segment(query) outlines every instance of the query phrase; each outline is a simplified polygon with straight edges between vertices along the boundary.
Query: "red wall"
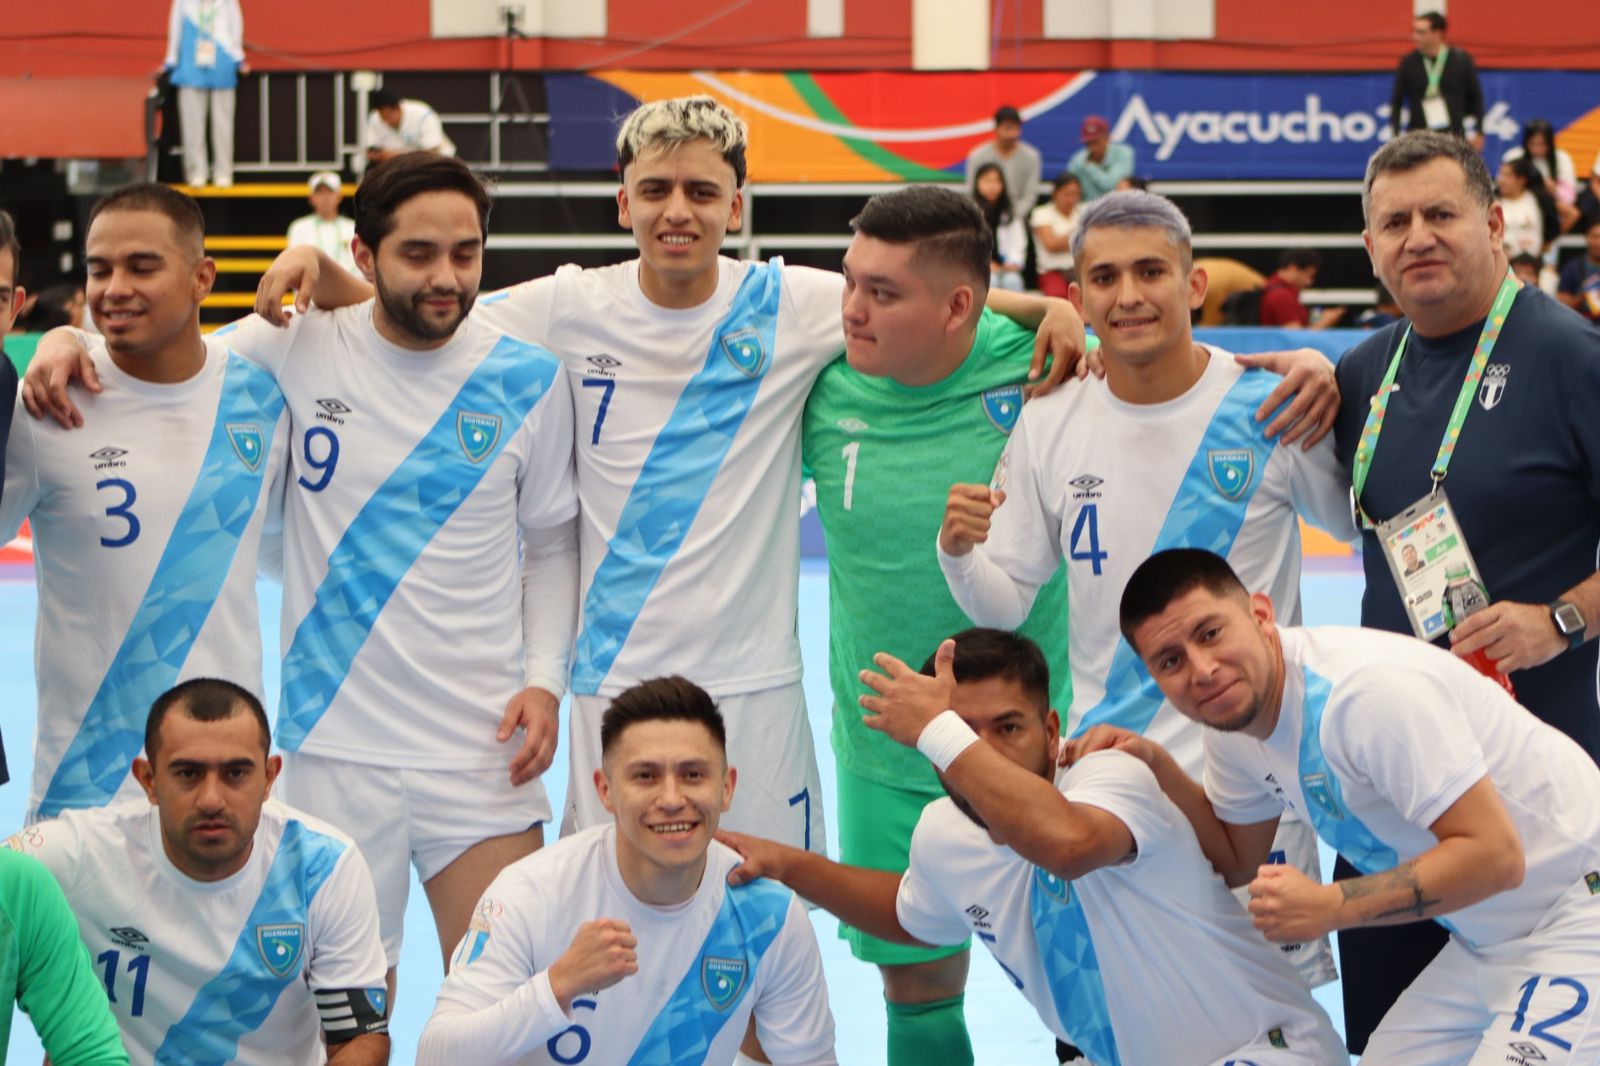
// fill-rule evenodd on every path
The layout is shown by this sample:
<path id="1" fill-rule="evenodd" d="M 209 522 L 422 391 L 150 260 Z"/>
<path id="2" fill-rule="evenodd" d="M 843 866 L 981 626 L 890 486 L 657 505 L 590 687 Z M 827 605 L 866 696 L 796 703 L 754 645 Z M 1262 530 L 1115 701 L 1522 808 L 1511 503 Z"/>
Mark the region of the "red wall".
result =
<path id="1" fill-rule="evenodd" d="M 515 66 L 526 69 L 897 69 L 909 67 L 911 0 L 845 0 L 846 38 L 821 42 L 805 38 L 804 0 L 757 0 L 684 35 L 722 0 L 691 4 L 644 0 L 608 0 L 611 35 L 602 41 L 532 40 L 515 45 Z M 995 69 L 1200 69 L 1323 70 L 1388 68 L 1408 45 L 1410 0 L 1339 0 L 1315 4 L 1278 0 L 1217 0 L 1216 40 L 1204 42 L 1041 41 L 1042 0 L 992 0 L 1001 15 L 993 52 Z M 258 69 L 443 69 L 496 67 L 507 60 L 500 40 L 430 41 L 427 0 L 243 0 L 250 58 Z M 0 76 L 131 75 L 154 71 L 163 56 L 167 0 L 7 0 L 0 24 Z M 1581 18 L 1584 2 L 1540 0 L 1518 4 L 1515 18 L 1508 18 L 1503 0 L 1453 0 L 1451 38 L 1489 67 L 1600 69 L 1600 18 Z"/>

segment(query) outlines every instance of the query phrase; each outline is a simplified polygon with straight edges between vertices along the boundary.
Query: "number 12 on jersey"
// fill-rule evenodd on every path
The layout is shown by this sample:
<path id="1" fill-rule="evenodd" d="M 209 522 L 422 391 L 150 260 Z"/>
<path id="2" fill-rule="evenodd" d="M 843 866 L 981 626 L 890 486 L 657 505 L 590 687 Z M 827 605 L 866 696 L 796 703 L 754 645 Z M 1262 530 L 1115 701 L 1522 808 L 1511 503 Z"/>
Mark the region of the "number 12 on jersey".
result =
<path id="1" fill-rule="evenodd" d="M 1075 561 L 1087 561 L 1092 565 L 1093 575 L 1102 575 L 1102 561 L 1108 557 L 1108 553 L 1101 550 L 1098 529 L 1097 504 L 1090 503 L 1083 506 L 1079 512 L 1072 529 L 1069 544 L 1069 558 Z"/>

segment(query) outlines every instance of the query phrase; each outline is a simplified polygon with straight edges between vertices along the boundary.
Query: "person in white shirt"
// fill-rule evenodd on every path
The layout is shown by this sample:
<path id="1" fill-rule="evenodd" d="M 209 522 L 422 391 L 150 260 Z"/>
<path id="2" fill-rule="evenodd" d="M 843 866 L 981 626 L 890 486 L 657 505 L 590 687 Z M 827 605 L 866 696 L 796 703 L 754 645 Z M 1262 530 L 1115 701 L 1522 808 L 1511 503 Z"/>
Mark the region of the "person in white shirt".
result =
<path id="1" fill-rule="evenodd" d="M 539 847 L 552 810 L 539 777 L 553 757 L 577 602 L 576 507 L 571 464 L 572 402 L 561 365 L 550 353 L 495 331 L 468 314 L 477 295 L 490 200 L 480 180 L 460 160 L 415 152 L 370 169 L 356 194 L 356 260 L 379 294 L 363 304 L 296 315 L 286 330 L 251 316 L 216 333 L 222 342 L 278 379 L 295 441 L 285 508 L 282 696 L 277 741 L 286 753 L 281 796 L 338 826 L 359 843 L 376 879 L 384 944 L 391 967 L 398 963 L 412 865 L 428 892 L 444 957 L 460 938 L 483 889 L 503 866 Z M 355 281 L 330 264 L 329 279 Z"/>
<path id="2" fill-rule="evenodd" d="M 28 810 L 34 818 L 141 795 L 130 769 L 142 743 L 144 710 L 163 692 L 185 677 L 222 674 L 262 692 L 262 651 L 257 593 L 258 553 L 276 555 L 289 428 L 282 394 L 270 376 L 199 331 L 199 308 L 215 277 L 215 264 L 203 252 L 203 218 L 194 200 L 165 186 L 138 183 L 106 196 L 92 208 L 86 245 L 88 298 L 105 336 L 72 341 L 103 381 L 103 391 L 84 400 L 81 433 L 20 415 L 11 421 L 0 529 L 7 540 L 31 519 L 39 597 L 34 666 L 39 710 Z"/>
<path id="3" fill-rule="evenodd" d="M 1279 627 L 1268 595 L 1250 594 L 1224 559 L 1192 548 L 1157 553 L 1133 573 L 1120 605 L 1120 625 L 1169 700 L 1206 730 L 1205 791 L 1139 738 L 1104 737 L 1101 742 L 1140 746 L 1166 788 L 1190 814 L 1213 862 L 1233 884 L 1248 884 L 1255 924 L 1274 941 L 1305 939 L 1340 929 L 1434 919 L 1450 929 L 1451 940 L 1389 1010 L 1367 1044 L 1365 1060 L 1390 1064 L 1544 1063 L 1588 1066 L 1600 1057 L 1600 770 L 1577 744 L 1518 705 L 1500 686 L 1449 652 L 1406 636 L 1364 629 Z M 1351 860 L 1365 876 L 1324 885 L 1290 868 L 1262 865 L 1279 816 L 1289 810 L 1309 819 L 1325 841 Z"/>
<path id="4" fill-rule="evenodd" d="M 340 176 L 332 171 L 319 171 L 308 180 L 309 198 L 313 211 L 296 219 L 290 224 L 287 234 L 287 246 L 311 245 L 323 252 L 353 275 L 360 276 L 353 257 L 352 242 L 356 230 L 354 221 L 338 212 L 343 190 Z"/>
<path id="5" fill-rule="evenodd" d="M 372 884 L 359 850 L 339 831 L 269 798 L 282 762 L 272 755 L 266 714 L 252 693 L 228 681 L 200 677 L 160 695 L 147 715 L 145 749 L 134 770 L 147 799 L 95 810 L 75 811 L 28 828 L 6 840 L 6 846 L 40 859 L 60 883 L 104 978 L 105 990 L 134 1064 L 239 1062 L 243 1066 L 318 1066 L 382 1066 L 389 1058 L 383 959 Z"/>
<path id="6" fill-rule="evenodd" d="M 769 1061 L 784 1066 L 835 1064 L 834 1029 L 816 940 L 805 907 L 790 889 L 768 881 L 727 884 L 739 856 L 713 839 L 739 778 L 726 759 L 724 723 L 711 696 L 681 676 L 652 679 L 620 693 L 602 717 L 603 762 L 590 781 L 573 781 L 573 788 L 593 788 L 610 816 L 607 824 L 580 831 L 505 869 L 488 889 L 460 946 L 418 1047 L 418 1066 L 482 1063 L 668 1062 L 729 1065 L 752 1018 Z"/>
<path id="7" fill-rule="evenodd" d="M 192 187 L 204 186 L 212 176 L 218 188 L 233 185 L 234 123 L 235 98 L 238 77 L 251 72 L 244 50 L 241 0 L 171 0 L 164 70 L 170 74 L 172 86 L 177 87 L 185 182 Z M 207 122 L 209 114 L 211 153 L 207 153 Z"/>
<path id="8" fill-rule="evenodd" d="M 1095 1064 L 1312 1064 L 1328 1066 L 1345 1058 L 1337 1035 L 1290 965 L 1251 929 L 1250 920 L 1207 861 L 1184 814 L 1162 792 L 1151 770 L 1125 754 L 1106 751 L 1077 760 L 1058 785 L 1051 783 L 1060 743 L 1058 713 L 1049 707 L 1048 667 L 1038 647 L 1021 635 L 974 628 L 945 641 L 919 674 L 887 653 L 875 657 L 882 674 L 863 675 L 874 694 L 860 699 L 869 725 L 929 756 L 950 796 L 926 807 L 914 831 L 909 869 L 903 874 L 831 864 L 824 858 L 749 837 L 723 835 L 747 860 L 731 877 L 774 876 L 811 900 L 888 940 L 945 944 L 976 935 L 1058 1038 L 1070 1040 Z"/>
<path id="9" fill-rule="evenodd" d="M 1085 316 L 1100 339 L 1107 377 L 1025 404 L 992 485 L 953 485 L 937 549 L 955 600 L 975 623 L 1012 629 L 1025 618 L 1039 589 L 1064 559 L 1068 572 L 1070 662 L 1074 697 L 1066 726 L 1069 737 L 1104 722 L 1157 738 L 1190 772 L 1200 772 L 1202 733 L 1168 705 L 1116 628 L 1116 606 L 1127 577 L 1151 551 L 1174 545 L 1204 545 L 1224 552 L 1299 617 L 1300 515 L 1346 540 L 1356 536 L 1348 505 L 1348 482 L 1326 437 L 1307 450 L 1271 439 L 1257 409 L 1280 382 L 1273 374 L 1244 368 L 1233 356 L 1194 342 L 1189 313 L 1203 302 L 1206 276 L 1192 267 L 1189 223 L 1171 202 L 1143 191 L 1111 192 L 1085 208 L 1073 243 Z M 1279 857 L 1313 872 L 1319 868 L 1314 836 L 1305 825 L 1286 821 Z M 1327 942 L 1292 952 L 1308 981 L 1318 985 L 1335 977 Z"/>
<path id="10" fill-rule="evenodd" d="M 1070 283 L 1077 279 L 1070 243 L 1079 223 L 1083 195 L 1080 179 L 1071 173 L 1064 173 L 1055 180 L 1050 201 L 1033 208 L 1028 223 L 1034 238 L 1039 289 L 1046 295 L 1068 297 Z"/>
<path id="11" fill-rule="evenodd" d="M 440 118 L 431 106 L 421 101 L 405 98 L 387 90 L 377 90 L 369 99 L 372 109 L 368 116 L 366 131 L 369 162 L 381 162 L 406 152 L 427 151 L 453 157 L 456 153 L 455 145 L 444 132 Z"/>

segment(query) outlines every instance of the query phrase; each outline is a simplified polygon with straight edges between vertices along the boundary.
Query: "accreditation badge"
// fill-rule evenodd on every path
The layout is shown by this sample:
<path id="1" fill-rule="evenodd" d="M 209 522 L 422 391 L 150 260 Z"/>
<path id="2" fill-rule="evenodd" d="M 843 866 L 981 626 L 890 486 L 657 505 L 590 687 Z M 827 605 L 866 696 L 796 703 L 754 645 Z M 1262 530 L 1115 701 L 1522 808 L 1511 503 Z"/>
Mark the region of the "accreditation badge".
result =
<path id="1" fill-rule="evenodd" d="M 1487 605 L 1482 578 L 1444 491 L 1438 488 L 1392 518 L 1375 526 L 1378 543 L 1386 558 L 1416 636 L 1430 642 L 1448 631 L 1463 614 L 1463 608 L 1476 609 L 1469 601 L 1478 596 Z"/>
<path id="2" fill-rule="evenodd" d="M 215 67 L 217 59 L 217 46 L 214 40 L 202 38 L 195 42 L 194 60 L 197 67 L 204 68 L 210 68 Z"/>
<path id="3" fill-rule="evenodd" d="M 1433 93 L 1424 96 L 1421 106 L 1424 123 L 1430 130 L 1449 130 L 1451 126 L 1450 116 L 1447 104 L 1443 96 Z"/>

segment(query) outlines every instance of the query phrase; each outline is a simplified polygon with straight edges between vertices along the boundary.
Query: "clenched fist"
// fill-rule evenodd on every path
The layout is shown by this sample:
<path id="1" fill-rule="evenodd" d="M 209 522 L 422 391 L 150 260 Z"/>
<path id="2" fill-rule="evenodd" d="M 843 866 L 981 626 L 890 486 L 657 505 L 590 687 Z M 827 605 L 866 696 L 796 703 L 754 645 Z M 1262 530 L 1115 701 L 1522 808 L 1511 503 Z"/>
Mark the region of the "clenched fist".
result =
<path id="1" fill-rule="evenodd" d="M 969 553 L 975 545 L 987 541 L 992 513 L 1004 502 L 1005 493 L 980 484 L 954 484 L 949 490 L 946 509 L 939 536 L 940 547 L 948 555 L 963 556 Z"/>
<path id="2" fill-rule="evenodd" d="M 582 924 L 568 949 L 549 969 L 551 988 L 563 1010 L 570 1012 L 572 999 L 582 994 L 596 992 L 615 985 L 624 978 L 638 972 L 636 949 L 637 941 L 627 923 L 617 919 L 604 918 Z"/>

